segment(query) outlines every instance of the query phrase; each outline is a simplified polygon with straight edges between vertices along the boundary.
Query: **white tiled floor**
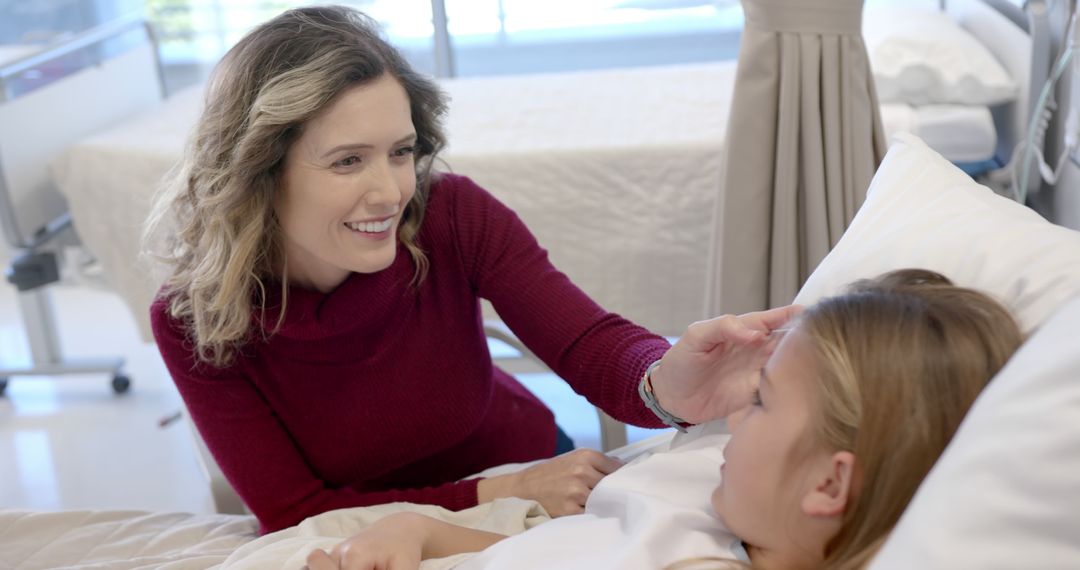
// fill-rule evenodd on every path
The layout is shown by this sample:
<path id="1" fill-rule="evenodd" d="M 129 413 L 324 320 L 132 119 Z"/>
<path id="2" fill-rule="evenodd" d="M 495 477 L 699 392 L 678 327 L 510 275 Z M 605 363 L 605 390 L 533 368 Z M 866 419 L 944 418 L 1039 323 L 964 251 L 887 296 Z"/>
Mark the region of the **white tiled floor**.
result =
<path id="1" fill-rule="evenodd" d="M 142 343 L 128 309 L 118 296 L 104 290 L 64 285 L 51 288 L 65 355 L 76 357 L 119 355 L 125 357 L 133 388 L 127 395 L 114 396 L 107 375 L 11 378 L 5 397 L 0 399 L 0 506 L 39 509 L 110 509 L 125 508 L 161 511 L 212 512 L 212 505 L 208 486 L 200 470 L 187 421 L 178 421 L 161 428 L 157 422 L 180 409 L 180 401 L 153 344 Z M 524 373 L 517 376 L 553 408 L 558 422 L 581 447 L 598 447 L 598 422 L 591 406 L 550 373 Z M 0 364 L 28 364 L 29 356 L 18 313 L 14 288 L 0 282 Z M 631 442 L 657 432 L 630 428 Z M 523 369 L 519 363 L 510 362 L 511 369 Z"/>
<path id="2" fill-rule="evenodd" d="M 60 339 L 66 356 L 77 357 L 116 355 L 125 357 L 133 384 L 130 393 L 115 397 L 106 374 L 55 377 L 12 377 L 4 399 L 0 399 L 0 456 L 14 464 L 0 469 L 0 506 L 37 509 L 132 508 L 161 511 L 210 512 L 210 492 L 200 471 L 186 422 L 175 422 L 161 429 L 157 421 L 179 409 L 179 398 L 153 345 L 140 341 L 130 314 L 120 299 L 111 293 L 80 287 L 53 287 L 56 313 L 62 325 Z M 30 358 L 18 315 L 14 290 L 5 283 L 0 288 L 0 358 L 4 363 L 27 364 Z"/>

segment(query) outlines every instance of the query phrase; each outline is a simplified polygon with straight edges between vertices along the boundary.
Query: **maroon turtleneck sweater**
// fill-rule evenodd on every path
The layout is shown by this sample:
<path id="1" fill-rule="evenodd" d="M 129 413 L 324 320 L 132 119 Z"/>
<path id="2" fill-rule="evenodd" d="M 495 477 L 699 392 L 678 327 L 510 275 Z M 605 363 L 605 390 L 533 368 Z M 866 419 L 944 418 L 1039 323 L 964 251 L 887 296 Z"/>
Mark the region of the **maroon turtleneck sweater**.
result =
<path id="1" fill-rule="evenodd" d="M 550 264 L 546 253 L 514 213 L 466 177 L 444 174 L 431 186 L 426 214 L 418 239 L 430 262 L 429 274 L 418 288 L 410 288 L 415 264 L 400 243 L 394 264 L 375 274 L 353 274 L 330 294 L 290 287 L 284 326 L 266 340 L 250 342 L 231 366 L 220 370 L 196 361 L 183 324 L 168 316 L 166 300 L 160 296 L 151 308 L 154 333 L 161 353 L 195 424 L 228 479 L 268 533 L 300 522 L 303 518 L 334 509 L 401 501 L 439 505 L 456 510 L 477 504 L 476 480 L 457 480 L 495 465 L 551 457 L 556 444 L 553 414 L 511 376 L 493 366 L 482 329 L 479 298 L 489 299 L 507 325 L 537 355 L 580 394 L 621 421 L 647 427 L 663 427 L 639 400 L 635 386 L 647 367 L 670 347 L 663 339 L 598 306 Z M 270 285 L 267 307 L 280 307 L 280 297 Z"/>

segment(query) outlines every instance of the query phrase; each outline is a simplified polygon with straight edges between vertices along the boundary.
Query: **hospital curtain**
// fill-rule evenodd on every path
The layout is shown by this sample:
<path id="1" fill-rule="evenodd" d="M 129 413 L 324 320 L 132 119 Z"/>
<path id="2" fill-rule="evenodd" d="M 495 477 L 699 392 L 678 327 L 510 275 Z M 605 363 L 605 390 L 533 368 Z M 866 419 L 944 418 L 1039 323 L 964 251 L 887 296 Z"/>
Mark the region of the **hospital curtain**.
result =
<path id="1" fill-rule="evenodd" d="M 872 176 L 885 151 L 885 139 L 866 48 L 861 35 L 862 0 L 742 0 L 746 22 L 742 37 L 723 160 L 723 185 L 715 211 L 707 305 L 709 314 L 738 313 L 789 304 L 807 277 L 838 240 L 861 204 Z"/>

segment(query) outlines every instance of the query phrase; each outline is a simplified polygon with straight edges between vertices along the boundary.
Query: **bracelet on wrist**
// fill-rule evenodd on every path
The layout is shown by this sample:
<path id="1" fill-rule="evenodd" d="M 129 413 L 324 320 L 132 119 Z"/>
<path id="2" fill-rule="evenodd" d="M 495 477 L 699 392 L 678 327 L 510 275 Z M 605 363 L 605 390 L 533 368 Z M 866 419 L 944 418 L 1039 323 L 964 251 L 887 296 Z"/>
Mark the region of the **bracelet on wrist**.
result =
<path id="1" fill-rule="evenodd" d="M 638 389 L 639 395 L 647 408 L 651 410 L 664 424 L 674 428 L 683 433 L 687 431 L 685 426 L 690 424 L 690 423 L 670 413 L 661 406 L 656 398 L 651 381 L 651 374 L 661 365 L 659 360 L 649 366 L 646 370 L 638 385 Z"/>

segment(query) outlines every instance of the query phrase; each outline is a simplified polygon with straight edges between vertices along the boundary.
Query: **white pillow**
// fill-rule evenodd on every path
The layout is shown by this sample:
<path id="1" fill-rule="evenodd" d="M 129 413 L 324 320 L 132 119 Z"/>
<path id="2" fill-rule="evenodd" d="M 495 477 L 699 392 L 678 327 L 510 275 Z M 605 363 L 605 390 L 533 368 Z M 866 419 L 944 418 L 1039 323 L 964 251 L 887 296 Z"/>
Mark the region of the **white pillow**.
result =
<path id="1" fill-rule="evenodd" d="M 806 281 L 794 302 L 808 306 L 823 297 L 841 292 L 844 286 L 859 278 L 871 278 L 896 268 L 917 267 L 939 271 L 958 285 L 975 288 L 994 296 L 1014 311 L 1026 333 L 1038 326 L 1067 300 L 1080 291 L 1080 232 L 1053 225 L 1030 209 L 998 195 L 978 184 L 911 134 L 903 133 L 897 135 L 872 181 L 865 201 L 842 238 Z"/>
<path id="2" fill-rule="evenodd" d="M 1006 70 L 980 42 L 943 12 L 916 8 L 883 7 L 864 11 L 863 32 L 876 84 L 879 101 L 883 103 L 901 102 L 914 105 L 933 104 L 993 105 L 1014 100 L 1018 93 L 1017 86 Z"/>
<path id="3" fill-rule="evenodd" d="M 795 300 L 803 305 L 840 292 L 847 283 L 904 267 L 921 267 L 939 271 L 957 283 L 995 295 L 1015 312 L 1027 332 L 1047 322 L 1023 347 L 978 399 L 952 442 L 918 492 L 889 540 L 871 565 L 871 569 L 953 569 L 1080 568 L 1080 338 L 1080 233 L 1053 225 L 1025 207 L 997 195 L 973 181 L 914 136 L 904 133 L 896 137 L 872 182 L 865 202 L 839 243 L 812 274 Z"/>
<path id="4" fill-rule="evenodd" d="M 898 569 L 950 569 L 1013 570 L 1021 568 L 1048 570 L 1080 568 L 1080 331 L 1080 296 L 1069 303 L 1030 338 L 978 398 L 947 449 L 920 488 L 888 540 L 870 566 L 871 570 Z"/>

